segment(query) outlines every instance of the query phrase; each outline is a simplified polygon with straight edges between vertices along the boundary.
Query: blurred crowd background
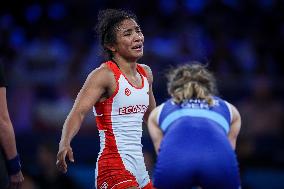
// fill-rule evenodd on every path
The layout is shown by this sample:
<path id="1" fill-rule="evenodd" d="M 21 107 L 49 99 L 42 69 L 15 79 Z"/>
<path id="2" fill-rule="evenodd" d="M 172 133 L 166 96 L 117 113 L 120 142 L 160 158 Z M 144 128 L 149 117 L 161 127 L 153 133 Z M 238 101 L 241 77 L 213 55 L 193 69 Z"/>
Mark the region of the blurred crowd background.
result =
<path id="1" fill-rule="evenodd" d="M 107 8 L 120 8 L 132 10 L 137 16 L 145 37 L 144 56 L 139 62 L 149 65 L 152 69 L 154 77 L 154 93 L 158 104 L 168 98 L 164 73 L 172 66 L 194 60 L 207 64 L 217 78 L 220 95 L 238 108 L 242 117 L 242 127 L 237 146 L 237 153 L 240 165 L 243 189 L 284 189 L 284 169 L 284 78 L 283 74 L 284 50 L 284 1 L 280 0 L 145 0 L 141 1 L 121 0 L 78 0 L 29 0 L 21 1 L 11 0 L 0 3 L 0 62 L 4 63 L 8 82 L 7 95 L 10 115 L 15 129 L 18 149 L 21 156 L 23 169 L 25 176 L 24 189 L 54 189 L 61 188 L 88 189 L 94 186 L 94 172 L 99 146 L 99 140 L 94 117 L 90 111 L 72 145 L 75 157 L 75 164 L 70 166 L 66 176 L 57 172 L 55 166 L 57 149 L 63 123 L 73 104 L 75 98 L 89 72 L 100 65 L 104 60 L 101 49 L 94 31 L 98 11 Z M 156 158 L 146 127 L 144 127 L 143 140 L 145 159 L 150 175 Z"/>

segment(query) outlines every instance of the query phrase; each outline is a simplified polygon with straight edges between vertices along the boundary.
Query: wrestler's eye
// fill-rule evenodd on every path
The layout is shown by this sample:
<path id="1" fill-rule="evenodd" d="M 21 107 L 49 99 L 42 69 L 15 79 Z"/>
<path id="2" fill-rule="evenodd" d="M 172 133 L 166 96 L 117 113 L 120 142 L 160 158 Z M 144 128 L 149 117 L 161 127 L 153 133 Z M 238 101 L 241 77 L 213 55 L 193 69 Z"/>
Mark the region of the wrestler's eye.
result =
<path id="1" fill-rule="evenodd" d="M 132 34 L 128 32 L 123 34 L 125 35 L 123 36 L 130 36 Z"/>

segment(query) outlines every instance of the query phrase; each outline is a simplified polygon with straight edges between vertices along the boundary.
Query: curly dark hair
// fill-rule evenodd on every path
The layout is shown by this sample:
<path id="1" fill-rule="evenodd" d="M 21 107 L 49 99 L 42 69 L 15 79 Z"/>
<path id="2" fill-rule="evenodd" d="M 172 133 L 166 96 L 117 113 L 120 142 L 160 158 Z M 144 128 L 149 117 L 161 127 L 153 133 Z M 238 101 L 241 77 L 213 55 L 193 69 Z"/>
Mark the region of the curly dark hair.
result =
<path id="1" fill-rule="evenodd" d="M 115 43 L 116 43 L 116 29 L 121 22 L 127 19 L 132 19 L 136 21 L 137 23 L 137 19 L 136 15 L 129 11 L 124 10 L 120 9 L 107 9 L 99 11 L 98 16 L 98 20 L 97 24 L 95 28 L 96 31 L 101 44 L 105 52 L 109 59 L 113 59 L 113 55 L 112 52 L 105 46 L 107 45 L 111 45 Z"/>
<path id="2" fill-rule="evenodd" d="M 178 104 L 182 103 L 185 100 L 192 98 L 196 98 L 203 99 L 207 101 L 209 105 L 213 105 L 213 96 L 218 93 L 216 85 L 216 80 L 213 74 L 207 70 L 205 66 L 200 63 L 196 61 L 192 61 L 187 64 L 179 66 L 169 71 L 167 75 L 168 81 L 167 88 L 168 86 L 168 92 L 172 97 L 174 101 Z"/>

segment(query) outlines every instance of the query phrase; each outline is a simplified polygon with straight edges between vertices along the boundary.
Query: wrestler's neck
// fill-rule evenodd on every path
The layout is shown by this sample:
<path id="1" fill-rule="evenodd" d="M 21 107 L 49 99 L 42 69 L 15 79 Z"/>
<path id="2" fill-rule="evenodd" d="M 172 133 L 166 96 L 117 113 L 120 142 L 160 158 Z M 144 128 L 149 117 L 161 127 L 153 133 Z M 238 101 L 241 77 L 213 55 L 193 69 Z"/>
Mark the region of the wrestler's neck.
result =
<path id="1" fill-rule="evenodd" d="M 113 57 L 113 61 L 115 61 L 115 62 L 118 66 L 121 71 L 126 75 L 131 75 L 135 76 L 137 73 L 137 60 L 139 59 L 134 59 L 132 60 L 126 59 L 122 57 L 120 57 L 116 56 L 118 57 Z"/>

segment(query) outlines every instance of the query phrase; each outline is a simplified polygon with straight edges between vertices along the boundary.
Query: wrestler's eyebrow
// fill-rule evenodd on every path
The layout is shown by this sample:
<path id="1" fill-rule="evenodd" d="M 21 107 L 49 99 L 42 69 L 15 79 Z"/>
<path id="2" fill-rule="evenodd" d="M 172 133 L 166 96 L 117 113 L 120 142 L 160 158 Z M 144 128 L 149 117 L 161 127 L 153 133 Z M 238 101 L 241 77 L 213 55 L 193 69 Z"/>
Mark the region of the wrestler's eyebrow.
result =
<path id="1" fill-rule="evenodd" d="M 123 31 L 123 33 L 130 32 L 134 29 L 129 28 L 129 29 Z"/>
<path id="2" fill-rule="evenodd" d="M 136 30 L 141 30 L 140 26 L 136 26 L 135 29 Z"/>

